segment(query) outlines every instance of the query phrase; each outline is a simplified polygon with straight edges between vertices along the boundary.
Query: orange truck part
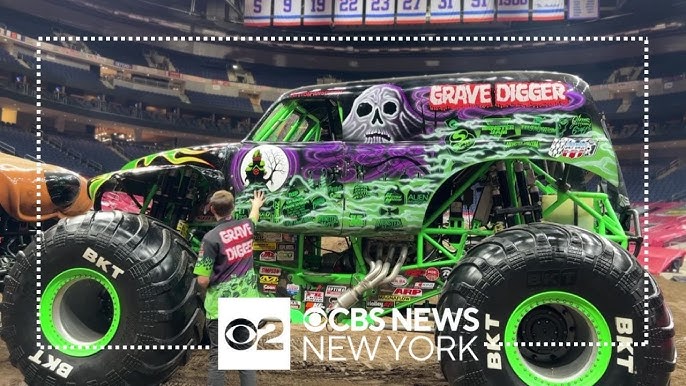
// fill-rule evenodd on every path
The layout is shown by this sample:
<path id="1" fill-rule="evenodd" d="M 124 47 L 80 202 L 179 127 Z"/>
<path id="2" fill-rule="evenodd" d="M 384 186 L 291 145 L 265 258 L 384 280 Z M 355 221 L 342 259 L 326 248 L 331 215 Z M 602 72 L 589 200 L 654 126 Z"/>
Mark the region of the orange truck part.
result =
<path id="1" fill-rule="evenodd" d="M 43 163 L 39 165 L 35 162 L 8 154 L 0 153 L 0 206 L 12 217 L 23 222 L 33 222 L 51 219 L 56 217 L 61 218 L 83 214 L 92 208 L 93 204 L 87 194 L 87 180 L 78 174 L 62 167 Z M 38 210 L 37 199 L 40 199 L 40 213 Z M 39 220 L 37 215 L 41 216 Z"/>

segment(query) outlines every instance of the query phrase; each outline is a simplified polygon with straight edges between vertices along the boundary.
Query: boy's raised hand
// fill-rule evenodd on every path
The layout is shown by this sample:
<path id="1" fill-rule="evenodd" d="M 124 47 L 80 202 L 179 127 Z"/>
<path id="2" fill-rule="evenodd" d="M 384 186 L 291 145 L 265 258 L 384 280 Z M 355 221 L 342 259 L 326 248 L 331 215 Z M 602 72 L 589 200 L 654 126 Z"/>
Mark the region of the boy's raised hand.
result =
<path id="1" fill-rule="evenodd" d="M 257 189 L 254 193 L 254 198 L 250 200 L 253 207 L 259 208 L 263 206 L 265 200 L 265 196 L 263 191 Z"/>

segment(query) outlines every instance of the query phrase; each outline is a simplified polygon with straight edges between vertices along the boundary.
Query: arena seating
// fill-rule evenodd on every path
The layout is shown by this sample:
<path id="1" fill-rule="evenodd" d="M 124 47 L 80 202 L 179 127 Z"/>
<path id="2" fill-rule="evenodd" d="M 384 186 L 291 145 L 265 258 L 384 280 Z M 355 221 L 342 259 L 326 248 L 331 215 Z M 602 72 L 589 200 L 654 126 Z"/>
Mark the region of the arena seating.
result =
<path id="1" fill-rule="evenodd" d="M 93 139 L 88 139 L 65 137 L 60 137 L 59 139 L 64 147 L 68 147 L 75 151 L 80 152 L 86 158 L 96 162 L 103 166 L 103 171 L 115 170 L 120 168 L 129 160 L 119 154 L 111 147 Z"/>
<path id="2" fill-rule="evenodd" d="M 102 57 L 112 58 L 119 62 L 132 65 L 149 66 L 143 54 L 142 46 L 129 44 L 123 45 L 121 43 L 105 42 L 107 41 L 97 42 L 90 41 L 86 43 L 88 47 Z"/>
<path id="3" fill-rule="evenodd" d="M 209 79 L 227 80 L 227 71 L 228 61 L 222 61 L 218 59 L 203 58 L 169 50 L 159 50 L 158 48 L 157 52 L 168 56 L 178 72 L 185 74 L 197 76 Z"/>
<path id="4" fill-rule="evenodd" d="M 686 198 L 686 187 L 682 181 L 686 181 L 686 167 L 682 166 L 672 172 L 661 178 L 652 178 L 650 185 L 650 197 L 651 201 L 672 200 L 678 197 L 682 199 Z M 658 166 L 650 169 L 656 171 L 661 169 L 663 166 Z"/>
<path id="5" fill-rule="evenodd" d="M 249 100 L 244 98 L 216 95 L 197 92 L 190 91 L 186 91 L 186 95 L 188 96 L 192 103 L 207 106 L 212 106 L 224 109 L 231 109 L 241 111 L 252 111 L 253 107 Z"/>
<path id="6" fill-rule="evenodd" d="M 19 63 L 17 59 L 4 49 L 0 46 L 0 65 L 4 66 L 7 65 L 19 65 Z"/>
<path id="7" fill-rule="evenodd" d="M 46 60 L 41 60 L 41 66 L 42 76 L 54 83 L 72 88 L 88 89 L 97 92 L 106 92 L 106 88 L 101 84 L 99 75 L 90 71 L 75 67 Z"/>
<path id="8" fill-rule="evenodd" d="M 36 135 L 32 132 L 4 124 L 0 124 L 0 141 L 15 147 L 15 155 L 23 158 L 36 157 Z M 89 166 L 84 162 L 62 150 L 56 147 L 47 141 L 43 141 L 41 149 L 41 158 L 44 162 L 58 165 L 77 172 L 86 176 L 93 176 L 101 172 Z"/>
<path id="9" fill-rule="evenodd" d="M 139 145 L 134 143 L 128 142 L 119 142 L 113 145 L 118 148 L 129 160 L 138 158 L 153 154 L 165 149 L 163 149 L 152 146 L 146 145 Z"/>

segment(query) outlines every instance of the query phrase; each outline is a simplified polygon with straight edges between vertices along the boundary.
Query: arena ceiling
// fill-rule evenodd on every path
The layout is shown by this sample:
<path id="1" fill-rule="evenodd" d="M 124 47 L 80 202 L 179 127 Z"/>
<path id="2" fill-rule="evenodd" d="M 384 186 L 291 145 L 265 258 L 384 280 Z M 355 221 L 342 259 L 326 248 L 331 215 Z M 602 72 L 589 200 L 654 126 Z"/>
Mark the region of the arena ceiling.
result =
<path id="1" fill-rule="evenodd" d="M 429 39 L 435 36 L 457 35 L 522 36 L 592 36 L 621 34 L 651 36 L 651 55 L 686 51 L 686 0 L 602 0 L 601 20 L 583 22 L 493 23 L 474 25 L 430 26 L 376 29 L 363 27 L 305 29 L 245 28 L 239 23 L 205 19 L 200 11 L 210 2 L 231 0 L 93 0 L 0 0 L 0 6 L 23 12 L 94 35 L 125 36 L 206 36 L 210 30 L 222 35 L 295 36 L 349 36 L 356 32 L 365 37 L 410 36 Z M 295 68 L 331 71 L 364 72 L 374 68 L 400 73 L 422 69 L 435 73 L 492 69 L 530 69 L 532 65 L 560 66 L 595 63 L 636 58 L 642 55 L 633 44 L 620 43 L 608 44 L 566 43 L 562 44 L 483 42 L 473 43 L 415 41 L 405 42 L 376 41 L 372 39 L 364 42 L 293 41 L 252 42 L 248 41 L 214 42 L 175 42 L 158 44 L 169 49 L 230 61 L 261 64 L 285 68 Z M 167 27 L 144 20 L 131 19 L 130 13 L 166 21 Z"/>

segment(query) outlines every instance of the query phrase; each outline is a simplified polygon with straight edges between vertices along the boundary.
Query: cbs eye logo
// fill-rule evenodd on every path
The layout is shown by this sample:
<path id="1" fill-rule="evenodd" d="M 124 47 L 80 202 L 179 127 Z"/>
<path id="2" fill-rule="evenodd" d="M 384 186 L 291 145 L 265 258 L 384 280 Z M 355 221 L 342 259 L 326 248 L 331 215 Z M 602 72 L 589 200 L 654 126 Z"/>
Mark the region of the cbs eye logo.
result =
<path id="1" fill-rule="evenodd" d="M 228 345 L 233 349 L 239 351 L 247 350 L 257 345 L 256 350 L 283 350 L 283 343 L 274 340 L 280 336 L 282 332 L 277 332 L 277 327 L 265 319 L 260 320 L 257 326 L 250 320 L 243 318 L 239 318 L 229 322 L 225 330 L 224 337 Z"/>
<path id="2" fill-rule="evenodd" d="M 218 370 L 290 370 L 291 355 L 290 350 L 290 325 L 291 317 L 290 298 L 219 298 L 218 333 Z"/>

